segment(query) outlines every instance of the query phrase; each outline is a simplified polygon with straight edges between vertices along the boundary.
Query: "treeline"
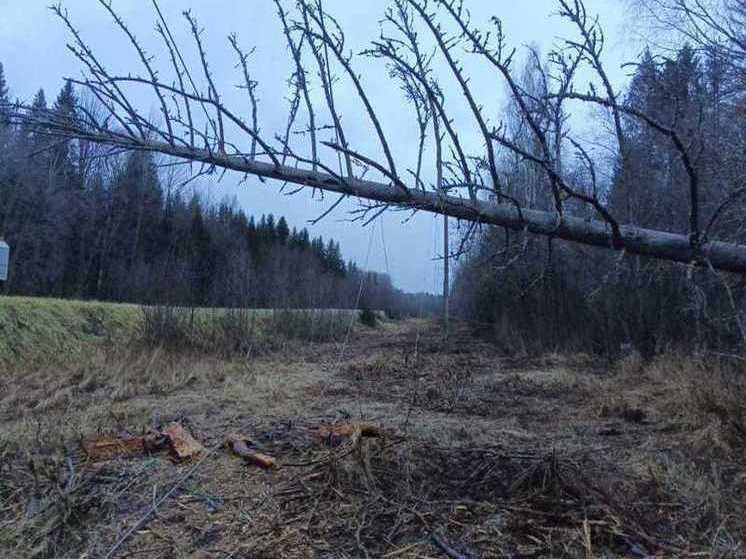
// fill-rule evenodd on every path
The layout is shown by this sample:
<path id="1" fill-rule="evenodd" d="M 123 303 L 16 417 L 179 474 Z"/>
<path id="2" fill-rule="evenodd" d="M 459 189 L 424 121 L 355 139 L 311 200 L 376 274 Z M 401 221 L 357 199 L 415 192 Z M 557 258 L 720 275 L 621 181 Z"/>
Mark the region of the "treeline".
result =
<path id="1" fill-rule="evenodd" d="M 387 275 L 360 270 L 354 262 L 346 262 L 336 241 L 311 237 L 307 229 L 291 228 L 283 217 L 261 216 L 258 220 L 245 214 L 234 201 L 210 204 L 197 194 L 184 194 L 174 161 L 157 161 L 152 154 L 137 152 L 115 154 L 87 142 L 49 139 L 25 128 L 10 126 L 7 116 L 0 114 L 0 234 L 12 247 L 9 279 L 2 289 L 9 294 L 184 305 L 231 307 L 335 308 L 364 307 L 387 310 L 393 314 L 429 313 L 438 306 L 437 297 L 408 295 L 395 288 Z M 65 85 L 50 108 L 61 116 L 70 115 L 81 106 L 72 85 Z M 38 91 L 32 103 L 39 111 L 49 108 L 43 90 Z M 0 104 L 11 96 L 0 65 Z"/>
<path id="2" fill-rule="evenodd" d="M 746 341 L 746 310 L 743 279 L 718 274 L 711 270 L 671 264 L 559 242 L 494 229 L 483 232 L 466 257 L 456 276 L 454 290 L 461 315 L 488 328 L 505 347 L 519 350 L 563 348 L 614 354 L 625 344 L 633 344 L 646 358 L 671 345 L 693 349 L 708 347 L 740 349 Z M 703 227 L 709 239 L 746 242 L 746 204 L 737 195 L 746 175 L 746 102 L 743 73 L 720 54 L 684 46 L 672 57 L 660 59 L 647 52 L 638 63 L 623 103 L 674 130 L 686 142 L 699 182 Z M 609 144 L 615 152 L 608 167 L 610 178 L 593 177 L 566 152 L 561 162 L 587 190 L 603 188 L 605 204 L 619 222 L 682 233 L 688 232 L 689 206 L 689 184 L 686 170 L 671 138 L 638 119 L 626 117 L 622 121 L 624 144 Z M 510 195 L 527 206 L 552 211 L 551 189 L 542 170 L 506 154 L 501 161 L 501 170 Z M 532 61 L 526 65 L 522 85 L 539 99 L 542 95 L 541 69 Z M 506 125 L 515 130 L 529 130 L 513 106 L 505 114 Z M 539 146 L 526 131 L 523 148 L 540 158 Z M 576 215 L 597 218 L 590 210 L 577 207 L 569 210 Z"/>

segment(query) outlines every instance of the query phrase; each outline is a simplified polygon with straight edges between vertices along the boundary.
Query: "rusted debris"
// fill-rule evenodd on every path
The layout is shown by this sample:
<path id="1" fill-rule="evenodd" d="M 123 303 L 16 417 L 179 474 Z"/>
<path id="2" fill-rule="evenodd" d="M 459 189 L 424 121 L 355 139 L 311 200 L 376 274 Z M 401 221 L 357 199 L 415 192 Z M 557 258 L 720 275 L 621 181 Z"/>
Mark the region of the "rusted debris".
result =
<path id="1" fill-rule="evenodd" d="M 257 466 L 264 469 L 273 469 L 277 467 L 277 461 L 272 457 L 265 454 L 253 451 L 250 447 L 253 443 L 250 439 L 235 434 L 228 437 L 226 444 L 235 454 L 243 458 L 249 464 Z"/>
<path id="2" fill-rule="evenodd" d="M 362 437 L 377 437 L 381 436 L 380 428 L 364 422 L 354 422 L 336 425 L 322 425 L 319 430 L 318 434 L 322 442 L 327 445 L 333 447 L 338 446 L 347 440 L 355 441 Z"/>
<path id="3" fill-rule="evenodd" d="M 164 429 L 162 433 L 168 440 L 172 455 L 176 461 L 181 461 L 189 459 L 201 454 L 204 450 L 203 445 L 193 438 L 191 434 L 178 422 L 172 422 Z"/>

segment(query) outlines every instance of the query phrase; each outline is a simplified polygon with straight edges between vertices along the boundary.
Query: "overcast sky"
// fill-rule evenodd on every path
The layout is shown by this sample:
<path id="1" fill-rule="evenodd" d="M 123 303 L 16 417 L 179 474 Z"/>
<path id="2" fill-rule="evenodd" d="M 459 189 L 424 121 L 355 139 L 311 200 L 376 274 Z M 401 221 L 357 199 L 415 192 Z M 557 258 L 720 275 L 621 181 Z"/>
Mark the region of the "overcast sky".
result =
<path id="1" fill-rule="evenodd" d="M 336 197 L 313 200 L 308 192 L 289 197 L 279 192 L 278 185 L 251 179 L 240 184 L 241 176 L 227 175 L 220 183 L 206 178 L 199 186 L 215 200 L 234 195 L 247 213 L 285 215 L 292 226 L 308 226 L 312 234 L 339 239 L 344 255 L 373 270 L 391 273 L 396 285 L 408 291 L 438 291 L 440 266 L 434 258 L 442 253 L 441 225 L 432 214 L 420 213 L 409 219 L 409 215 L 391 211 L 366 228 L 350 221 L 349 210 L 357 206 L 351 200 L 315 226 L 306 222 L 320 215 Z M 287 80 L 291 67 L 272 0 L 160 0 L 180 44 L 190 47 L 181 11 L 190 8 L 204 26 L 211 67 L 229 105 L 238 110 L 247 103 L 235 86 L 241 80 L 225 37 L 235 31 L 246 48 L 257 47 L 250 62 L 251 76 L 259 81 L 261 128 L 269 138 L 284 127 L 287 107 Z M 80 65 L 64 46 L 69 38 L 64 28 L 47 7 L 52 0 L 0 0 L 0 60 L 4 65 L 12 96 L 28 100 L 39 87 L 44 87 L 51 103 L 62 84 L 63 76 L 80 76 Z M 558 39 L 571 35 L 571 29 L 554 14 L 555 0 L 464 0 L 472 12 L 474 23 L 486 23 L 493 14 L 501 18 L 510 44 L 519 47 L 533 42 L 545 54 Z M 395 157 L 409 167 L 416 152 L 417 129 L 398 87 L 390 80 L 380 62 L 357 58 L 355 66 L 371 93 L 384 127 L 394 143 Z M 133 52 L 96 0 L 66 0 L 62 2 L 82 34 L 114 73 L 141 72 Z M 325 0 L 325 8 L 338 18 L 347 35 L 348 47 L 357 52 L 378 36 L 379 23 L 388 1 Z M 636 51 L 626 43 L 623 9 L 619 0 L 586 0 L 588 11 L 598 14 L 607 36 L 607 67 L 616 86 L 622 90 L 627 80 L 621 64 L 635 57 Z M 165 70 L 167 61 L 154 33 L 154 13 L 148 0 L 113 0 L 113 4 L 151 54 L 158 56 Z M 505 103 L 503 82 L 493 73 L 464 57 L 466 68 L 492 122 L 498 122 Z M 351 146 L 376 156 L 378 148 L 367 122 L 361 116 L 359 101 L 353 95 L 341 96 L 337 101 Z M 478 132 L 457 88 L 447 82 L 443 89 L 465 145 L 478 145 Z M 155 113 L 155 105 L 145 108 Z M 294 146 L 300 151 L 304 144 Z"/>

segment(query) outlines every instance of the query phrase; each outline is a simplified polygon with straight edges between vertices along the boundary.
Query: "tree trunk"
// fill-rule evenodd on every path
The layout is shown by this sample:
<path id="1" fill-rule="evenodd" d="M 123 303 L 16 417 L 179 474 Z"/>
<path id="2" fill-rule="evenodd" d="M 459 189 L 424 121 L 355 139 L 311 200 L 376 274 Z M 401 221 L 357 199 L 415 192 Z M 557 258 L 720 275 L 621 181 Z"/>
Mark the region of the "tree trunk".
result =
<path id="1" fill-rule="evenodd" d="M 526 209 L 520 211 L 511 204 L 499 204 L 490 201 L 472 200 L 411 188 L 406 190 L 387 184 L 365 180 L 335 177 L 329 174 L 247 159 L 241 156 L 232 156 L 210 151 L 151 141 L 116 140 L 109 136 L 86 133 L 84 139 L 131 149 L 155 152 L 213 165 L 220 168 L 377 201 L 389 204 L 441 214 L 459 219 L 495 225 L 607 249 L 624 250 L 628 253 L 685 263 L 706 264 L 720 270 L 742 274 L 746 272 L 746 245 L 714 241 L 708 242 L 697 248 L 693 247 L 687 235 L 678 234 L 630 226 L 620 226 L 620 239 L 614 240 L 610 226 L 602 221 L 569 216 L 561 218 L 555 213 Z"/>

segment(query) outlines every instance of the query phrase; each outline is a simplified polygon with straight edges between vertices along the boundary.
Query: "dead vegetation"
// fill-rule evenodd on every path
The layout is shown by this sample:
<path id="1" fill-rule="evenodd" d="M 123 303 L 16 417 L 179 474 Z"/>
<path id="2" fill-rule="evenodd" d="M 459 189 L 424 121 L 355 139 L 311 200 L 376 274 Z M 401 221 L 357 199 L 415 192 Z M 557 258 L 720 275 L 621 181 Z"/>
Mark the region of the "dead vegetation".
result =
<path id="1" fill-rule="evenodd" d="M 641 367 L 600 367 L 586 357 L 506 358 L 459 328 L 446 348 L 437 328 L 425 322 L 407 321 L 356 330 L 343 354 L 338 343 L 297 343 L 244 358 L 175 353 L 164 348 L 102 351 L 77 367 L 32 370 L 11 377 L 1 393 L 0 550 L 12 557 L 231 557 L 741 557 L 744 553 L 746 490 L 742 375 L 732 360 L 684 357 L 671 353 Z M 174 464 L 168 453 L 143 451 L 93 462 L 80 449 L 81 436 L 101 433 L 136 436 L 167 426 L 176 420 L 206 449 L 199 459 Z M 256 461 L 257 454 L 274 462 L 266 470 Z"/>
<path id="2" fill-rule="evenodd" d="M 351 325 L 357 319 L 356 312 L 351 310 L 317 309 L 275 309 L 265 310 L 243 309 L 201 309 L 160 305 L 142 308 L 143 317 L 141 339 L 145 346 L 160 347 L 179 352 L 194 351 L 229 358 L 234 356 L 249 357 L 256 351 L 274 351 L 295 340 L 314 342 L 342 341 Z M 376 316 L 375 311 L 369 311 L 375 322 Z"/>

